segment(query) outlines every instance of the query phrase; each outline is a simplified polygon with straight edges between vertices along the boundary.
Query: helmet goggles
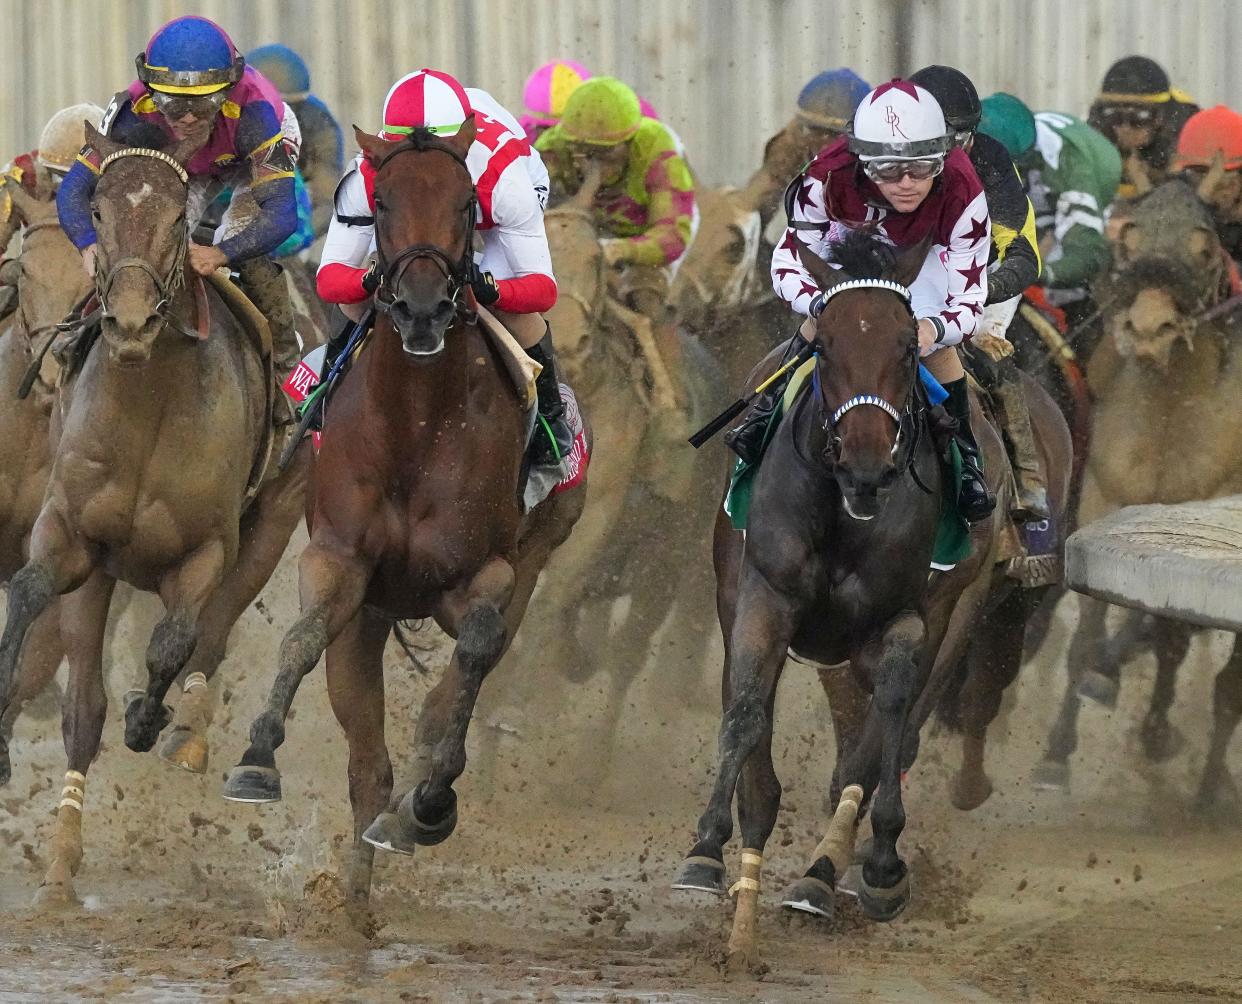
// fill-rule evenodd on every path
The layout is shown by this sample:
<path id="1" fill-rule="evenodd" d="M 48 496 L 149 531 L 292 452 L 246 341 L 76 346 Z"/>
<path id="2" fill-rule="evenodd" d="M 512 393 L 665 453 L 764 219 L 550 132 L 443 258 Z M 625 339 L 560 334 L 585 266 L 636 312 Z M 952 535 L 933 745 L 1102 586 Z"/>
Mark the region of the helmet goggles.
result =
<path id="1" fill-rule="evenodd" d="M 944 156 L 938 156 L 914 159 L 875 159 L 862 162 L 863 171 L 872 182 L 896 183 L 907 175 L 914 181 L 924 181 L 933 179 L 942 173 L 944 166 Z"/>
<path id="2" fill-rule="evenodd" d="M 223 105 L 229 91 L 225 88 L 208 94 L 177 94 L 154 90 L 150 91 L 152 99 L 158 110 L 171 121 L 177 121 L 191 114 L 196 120 L 202 121 L 213 117 Z"/>

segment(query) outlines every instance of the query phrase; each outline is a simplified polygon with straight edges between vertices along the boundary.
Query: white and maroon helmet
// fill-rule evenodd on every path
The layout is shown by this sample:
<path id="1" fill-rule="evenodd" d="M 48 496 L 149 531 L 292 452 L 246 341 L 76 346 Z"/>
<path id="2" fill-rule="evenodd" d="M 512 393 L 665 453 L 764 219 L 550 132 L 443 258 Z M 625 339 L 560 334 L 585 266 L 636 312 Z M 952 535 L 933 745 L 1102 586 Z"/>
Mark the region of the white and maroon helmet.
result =
<path id="1" fill-rule="evenodd" d="M 445 72 L 429 69 L 423 69 L 407 75 L 396 82 L 386 96 L 383 114 L 383 125 L 380 135 L 387 140 L 397 140 L 409 135 L 416 129 L 426 129 L 439 136 L 454 136 L 473 112 L 469 98 L 464 88 L 455 78 Z"/>
<path id="2" fill-rule="evenodd" d="M 874 88 L 862 100 L 855 113 L 849 137 L 849 149 L 862 161 L 881 160 L 912 160 L 942 157 L 951 148 L 952 136 L 947 127 L 941 107 L 933 96 L 925 89 L 908 81 L 896 78 Z"/>

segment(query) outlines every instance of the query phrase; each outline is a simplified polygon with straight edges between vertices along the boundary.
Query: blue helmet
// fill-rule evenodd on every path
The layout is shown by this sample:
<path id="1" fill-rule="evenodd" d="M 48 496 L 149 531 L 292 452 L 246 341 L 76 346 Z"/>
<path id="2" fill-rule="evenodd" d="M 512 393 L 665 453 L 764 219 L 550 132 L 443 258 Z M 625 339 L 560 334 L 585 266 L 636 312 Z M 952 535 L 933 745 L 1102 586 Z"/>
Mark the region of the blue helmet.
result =
<path id="1" fill-rule="evenodd" d="M 814 127 L 842 132 L 847 129 L 859 104 L 871 89 L 870 85 L 848 68 L 840 68 L 819 73 L 804 86 L 797 99 L 797 116 L 805 123 Z"/>
<path id="2" fill-rule="evenodd" d="M 186 16 L 171 21 L 156 31 L 136 61 L 139 79 L 151 89 L 171 94 L 196 95 L 210 94 L 236 84 L 241 78 L 246 63 L 225 31 L 212 21 L 198 16 Z"/>
<path id="3" fill-rule="evenodd" d="M 246 55 L 246 62 L 273 83 L 286 101 L 304 100 L 309 95 L 311 87 L 308 68 L 300 56 L 293 50 L 282 44 L 269 44 L 253 50 Z"/>

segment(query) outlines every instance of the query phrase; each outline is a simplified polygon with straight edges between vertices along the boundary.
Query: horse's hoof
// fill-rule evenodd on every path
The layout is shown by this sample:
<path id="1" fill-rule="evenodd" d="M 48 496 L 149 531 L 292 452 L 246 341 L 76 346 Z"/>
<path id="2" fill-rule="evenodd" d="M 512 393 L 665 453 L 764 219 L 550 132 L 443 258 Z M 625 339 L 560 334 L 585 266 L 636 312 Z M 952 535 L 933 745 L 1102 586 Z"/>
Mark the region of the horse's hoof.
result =
<path id="1" fill-rule="evenodd" d="M 1069 794 L 1070 784 L 1070 768 L 1068 762 L 1044 759 L 1035 768 L 1032 774 L 1032 783 L 1036 790 L 1051 791 L 1065 794 Z"/>
<path id="2" fill-rule="evenodd" d="M 885 922 L 893 920 L 904 910 L 909 901 L 910 892 L 909 873 L 907 870 L 893 887 L 872 887 L 863 877 L 859 893 L 859 903 L 865 915 L 874 921 Z"/>
<path id="3" fill-rule="evenodd" d="M 979 772 L 975 773 L 959 772 L 952 787 L 950 795 L 951 803 L 959 810 L 970 811 L 979 807 L 990 797 L 994 789 L 991 781 L 985 773 Z"/>
<path id="4" fill-rule="evenodd" d="M 1078 686 L 1078 694 L 1108 708 L 1115 707 L 1119 691 L 1119 681 L 1098 671 L 1093 670 L 1085 673 Z"/>
<path id="5" fill-rule="evenodd" d="M 1204 775 L 1192 809 L 1198 814 L 1217 820 L 1235 823 L 1242 818 L 1242 796 L 1236 783 L 1227 771 L 1223 770 L 1213 775 Z"/>
<path id="6" fill-rule="evenodd" d="M 1163 717 L 1149 714 L 1144 720 L 1140 730 L 1140 735 L 1145 754 L 1148 760 L 1154 763 L 1164 763 L 1177 754 L 1183 748 L 1185 740 L 1179 729 Z"/>
<path id="7" fill-rule="evenodd" d="M 687 858 L 682 864 L 671 886 L 674 890 L 700 891 L 721 895 L 726 894 L 725 875 L 725 867 L 723 862 L 704 856 L 696 855 Z"/>
<path id="8" fill-rule="evenodd" d="M 257 766 L 237 766 L 231 770 L 223 790 L 223 797 L 227 800 L 236 802 L 260 804 L 280 801 L 282 797 L 280 774 L 276 768 Z"/>
<path id="9" fill-rule="evenodd" d="M 45 882 L 39 886 L 34 896 L 32 905 L 37 909 L 44 910 L 55 910 L 75 908 L 81 906 L 81 902 L 78 898 L 71 884 L 57 882 L 49 883 Z"/>
<path id="10" fill-rule="evenodd" d="M 369 844 L 381 850 L 412 856 L 418 846 L 417 842 L 407 834 L 397 814 L 385 811 L 379 814 L 362 835 L 362 839 Z"/>
<path id="11" fill-rule="evenodd" d="M 446 790 L 450 798 L 449 807 L 439 820 L 427 822 L 419 818 L 417 804 L 422 801 L 427 782 L 423 781 L 403 797 L 398 808 L 399 823 L 407 832 L 416 845 L 435 846 L 449 837 L 455 829 L 458 819 L 456 793 L 450 788 Z"/>
<path id="12" fill-rule="evenodd" d="M 804 876 L 791 884 L 782 894 L 781 905 L 786 908 L 830 919 L 834 916 L 834 889 L 824 881 L 810 876 Z"/>
<path id="13" fill-rule="evenodd" d="M 207 771 L 209 747 L 206 739 L 183 725 L 173 729 L 161 745 L 158 755 L 160 759 L 183 770 L 197 774 L 203 774 Z"/>
<path id="14" fill-rule="evenodd" d="M 152 749 L 160 733 L 172 719 L 172 709 L 167 706 L 150 699 L 144 691 L 131 690 L 125 696 L 125 745 L 134 752 L 147 752 Z"/>

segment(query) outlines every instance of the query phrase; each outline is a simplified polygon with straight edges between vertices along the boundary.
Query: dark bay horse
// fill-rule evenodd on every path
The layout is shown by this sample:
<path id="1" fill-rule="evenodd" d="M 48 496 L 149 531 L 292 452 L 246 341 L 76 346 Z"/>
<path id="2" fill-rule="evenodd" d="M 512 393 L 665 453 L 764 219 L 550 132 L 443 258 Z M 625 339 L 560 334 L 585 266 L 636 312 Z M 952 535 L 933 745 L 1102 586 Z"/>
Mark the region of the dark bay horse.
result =
<path id="1" fill-rule="evenodd" d="M 147 648 L 148 687 L 130 699 L 125 710 L 125 743 L 136 751 L 149 751 L 172 715 L 163 701 L 173 682 L 194 664 L 206 678 L 214 672 L 231 627 L 271 575 L 300 516 L 310 448 L 305 448 L 283 474 L 259 483 L 255 475 L 269 431 L 271 381 L 260 352 L 229 307 L 210 287 L 185 281 L 189 223 L 185 215 L 189 180 L 183 165 L 196 151 L 188 141 L 169 151 L 126 147 L 87 127 L 88 142 L 103 156 L 93 207 L 98 235 L 97 289 L 104 312 L 101 333 L 73 378 L 62 386 L 54 426 L 60 429 L 48 489 L 32 532 L 29 559 L 10 584 L 7 624 L 0 642 L 0 713 L 13 701 L 18 653 L 35 618 L 59 595 L 69 676 L 62 726 L 69 765 L 40 898 L 69 902 L 82 857 L 81 828 L 85 776 L 99 748 L 107 703 L 103 680 L 103 636 L 116 580 L 159 594 L 166 611 Z M 213 655 L 213 664 L 193 662 L 200 653 Z M 0 746 L 6 771 L 8 746 Z"/>
<path id="2" fill-rule="evenodd" d="M 775 692 L 788 652 L 826 668 L 849 661 L 853 680 L 833 680 L 826 669 L 819 674 L 830 697 L 851 692 L 852 709 L 832 699 L 839 754 L 832 790 L 849 832 L 833 834 L 835 859 L 821 847 L 806 878 L 829 896 L 852 851 L 852 814 L 870 802 L 874 840 L 863 866 L 862 907 L 874 919 L 889 920 L 903 910 L 909 895 L 907 870 L 895 847 L 905 822 L 900 777 L 912 709 L 921 694 L 961 590 L 977 577 L 989 548 L 992 520 L 976 525 L 972 533 L 973 551 L 933 596 L 928 571 L 941 508 L 942 472 L 929 428 L 929 409 L 918 386 L 916 329 L 905 284 L 917 274 L 925 249 L 910 249 L 893 262 L 891 250 L 867 234 L 855 234 L 835 250 L 842 273 L 803 256 L 830 299 L 817 324 L 818 353 L 813 384 L 779 426 L 756 478 L 747 534 L 736 533 L 723 513 L 717 518 L 714 550 L 719 614 L 726 650 L 719 766 L 709 805 L 698 823 L 697 841 L 674 882 L 677 888 L 724 892 L 723 847 L 732 834 L 731 804 L 736 789 L 744 849 L 731 956 L 745 962 L 754 952 L 754 919 L 763 849 L 777 819 L 781 788 L 770 759 Z M 991 427 L 976 418 L 976 430 L 990 462 L 989 480 L 999 484 L 1003 449 Z M 775 366 L 771 356 L 751 380 Z"/>
<path id="3" fill-rule="evenodd" d="M 285 721 L 299 682 L 327 651 L 327 683 L 332 706 L 347 737 L 355 839 L 349 889 L 352 904 L 362 906 L 369 894 L 374 847 L 406 852 L 447 839 L 457 822 L 455 782 L 465 768 L 465 738 L 480 687 L 513 638 L 545 562 L 569 534 L 585 506 L 585 483 L 551 497 L 524 516 L 518 497 L 526 433 L 522 408 L 494 347 L 476 322 L 467 280 L 476 198 L 465 160 L 476 129 L 471 117 L 456 135 L 442 140 L 421 131 L 396 144 L 355 130 L 360 147 L 376 171 L 376 238 L 383 279 L 376 329 L 332 401 L 309 503 L 311 539 L 299 562 L 301 615 L 282 642 L 278 673 L 265 709 L 252 723 L 250 745 L 225 786 L 226 799 L 271 802 L 281 797 L 274 752 L 285 740 Z M 391 801 L 394 775 L 384 737 L 383 649 L 395 619 L 432 617 L 457 643 L 444 676 L 425 699 L 417 726 L 414 786 Z"/>

